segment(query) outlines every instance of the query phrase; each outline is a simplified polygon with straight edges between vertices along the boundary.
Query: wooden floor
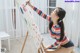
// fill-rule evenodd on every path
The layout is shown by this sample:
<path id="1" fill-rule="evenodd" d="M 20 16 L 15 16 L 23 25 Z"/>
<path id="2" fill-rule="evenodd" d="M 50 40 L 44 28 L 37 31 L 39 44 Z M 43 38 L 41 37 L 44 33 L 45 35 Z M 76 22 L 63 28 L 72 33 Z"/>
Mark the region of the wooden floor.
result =
<path id="1" fill-rule="evenodd" d="M 24 38 L 13 39 L 11 40 L 11 50 L 10 51 L 7 51 L 7 53 L 20 53 L 22 45 Z M 34 47 L 33 40 L 31 39 L 31 37 L 28 37 L 27 42 L 26 43 L 29 43 L 25 45 L 24 52 L 23 53 L 37 53 L 35 46 Z M 48 34 L 43 35 L 42 37 L 46 39 L 45 41 L 47 42 L 47 38 L 51 38 L 48 36 Z M 75 48 L 76 53 L 80 53 L 80 49 L 79 48 Z M 31 42 L 32 41 L 32 42 Z M 49 41 L 50 42 L 50 41 Z"/>

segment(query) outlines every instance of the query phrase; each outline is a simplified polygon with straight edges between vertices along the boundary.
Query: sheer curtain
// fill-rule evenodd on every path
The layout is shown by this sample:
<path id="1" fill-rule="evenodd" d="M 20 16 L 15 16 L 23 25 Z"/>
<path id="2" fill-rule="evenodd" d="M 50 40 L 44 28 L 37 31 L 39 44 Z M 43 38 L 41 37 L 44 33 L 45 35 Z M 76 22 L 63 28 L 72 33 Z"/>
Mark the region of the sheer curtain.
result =
<path id="1" fill-rule="evenodd" d="M 11 9 L 13 8 L 13 0 L 7 0 L 9 1 L 5 0 L 1 0 L 0 3 L 1 3 L 0 8 L 1 6 L 0 11 L 0 31 L 4 31 L 9 32 L 13 31 L 12 18 L 12 13 Z M 10 33 L 12 34 L 14 33 Z M 11 6 L 11 4 L 12 4 L 12 5 Z M 14 35 L 12 35 L 12 36 L 13 36 Z"/>
<path id="2" fill-rule="evenodd" d="M 48 28 L 47 21 L 37 14 L 35 14 L 37 13 L 32 10 L 33 11 L 33 15 L 36 23 L 39 27 L 41 33 L 47 33 L 48 30 L 47 26 Z M 31 0 L 31 3 L 36 7 L 41 10 L 46 14 L 47 14 L 47 0 Z M 35 3 L 35 1 L 36 1 L 36 2 Z"/>
<path id="3" fill-rule="evenodd" d="M 66 35 L 74 42 L 75 46 L 79 46 L 80 44 L 80 22 L 79 24 L 80 20 L 80 17 L 79 19 L 80 15 L 80 2 L 75 2 L 69 3 L 71 2 L 66 2 L 63 0 L 59 1 L 57 0 L 57 6 L 61 7 L 65 9 L 67 13 L 66 12 L 66 16 L 64 20 L 65 28 Z"/>
<path id="4" fill-rule="evenodd" d="M 0 31 L 4 31 L 10 34 L 12 38 L 14 37 L 18 37 L 25 36 L 26 32 L 26 26 L 25 22 L 21 17 L 19 10 L 17 7 L 16 1 L 19 1 L 21 3 L 26 1 L 24 0 L 1 0 L 0 3 L 1 3 L 0 8 L 1 6 L 0 11 Z M 36 14 L 37 13 L 32 10 L 33 12 L 34 18 L 36 23 L 39 27 L 41 33 L 47 33 L 47 24 L 46 20 L 43 19 L 43 18 Z M 42 2 L 41 0 L 37 0 L 38 1 L 37 2 L 33 2 L 36 1 L 36 0 L 31 0 L 32 4 L 43 11 L 43 12 L 47 14 L 47 0 L 45 0 Z M 44 4 L 44 5 L 43 6 L 43 4 Z M 45 6 L 45 7 L 44 8 L 44 6 Z"/>
<path id="5" fill-rule="evenodd" d="M 20 37 L 25 35 L 26 33 L 26 25 L 23 19 L 19 18 L 21 17 L 19 13 L 19 11 L 16 6 L 15 1 L 16 0 L 1 0 L 0 3 L 1 4 L 0 7 L 0 31 L 4 31 L 11 35 L 11 38 L 16 37 Z"/>

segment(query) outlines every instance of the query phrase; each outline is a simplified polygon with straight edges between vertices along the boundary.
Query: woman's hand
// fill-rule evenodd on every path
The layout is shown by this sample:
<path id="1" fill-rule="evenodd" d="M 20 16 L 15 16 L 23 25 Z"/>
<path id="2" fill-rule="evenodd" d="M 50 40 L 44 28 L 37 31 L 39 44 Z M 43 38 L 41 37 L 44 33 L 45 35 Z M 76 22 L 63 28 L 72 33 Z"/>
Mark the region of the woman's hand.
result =
<path id="1" fill-rule="evenodd" d="M 62 48 L 60 47 L 62 46 L 58 46 L 58 49 Z"/>
<path id="2" fill-rule="evenodd" d="M 30 0 L 29 0 L 25 2 L 27 3 L 25 4 L 28 4 L 32 9 L 33 7 L 30 2 Z"/>
<path id="3" fill-rule="evenodd" d="M 53 47 L 53 45 L 51 45 L 46 48 L 47 49 L 49 49 Z"/>
<path id="4" fill-rule="evenodd" d="M 25 4 L 31 5 L 30 0 L 29 0 L 25 2 L 27 3 Z"/>

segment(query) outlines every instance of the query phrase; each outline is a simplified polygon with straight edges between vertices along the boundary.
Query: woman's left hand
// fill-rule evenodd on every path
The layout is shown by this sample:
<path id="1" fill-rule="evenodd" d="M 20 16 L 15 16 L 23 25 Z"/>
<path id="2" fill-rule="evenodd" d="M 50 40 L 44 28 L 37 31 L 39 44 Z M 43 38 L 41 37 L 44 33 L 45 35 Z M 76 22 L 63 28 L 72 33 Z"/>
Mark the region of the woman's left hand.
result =
<path id="1" fill-rule="evenodd" d="M 52 48 L 54 46 L 52 45 L 51 45 L 46 48 L 47 49 Z"/>
<path id="2" fill-rule="evenodd" d="M 58 49 L 62 47 L 60 46 L 57 47 Z"/>

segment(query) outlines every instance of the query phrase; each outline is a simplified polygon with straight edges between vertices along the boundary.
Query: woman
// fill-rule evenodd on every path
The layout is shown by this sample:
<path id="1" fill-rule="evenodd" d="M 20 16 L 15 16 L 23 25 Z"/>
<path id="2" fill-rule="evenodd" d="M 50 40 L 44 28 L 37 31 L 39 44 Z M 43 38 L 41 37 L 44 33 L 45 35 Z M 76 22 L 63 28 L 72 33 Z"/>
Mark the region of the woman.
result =
<path id="1" fill-rule="evenodd" d="M 64 31 L 64 27 L 63 18 L 65 17 L 66 11 L 63 9 L 59 7 L 56 7 L 54 11 L 52 11 L 50 16 L 47 15 L 43 13 L 43 12 L 32 5 L 31 5 L 30 1 L 27 1 L 26 4 L 27 4 L 35 11 L 41 16 L 45 19 L 47 19 L 49 22 L 49 30 L 52 38 L 56 39 L 56 42 L 48 47 L 47 49 L 50 48 L 54 48 L 52 47 L 58 46 L 58 49 L 57 49 L 53 52 L 50 53 L 73 53 L 74 44 L 73 44 L 71 40 L 68 39 L 65 35 Z"/>

